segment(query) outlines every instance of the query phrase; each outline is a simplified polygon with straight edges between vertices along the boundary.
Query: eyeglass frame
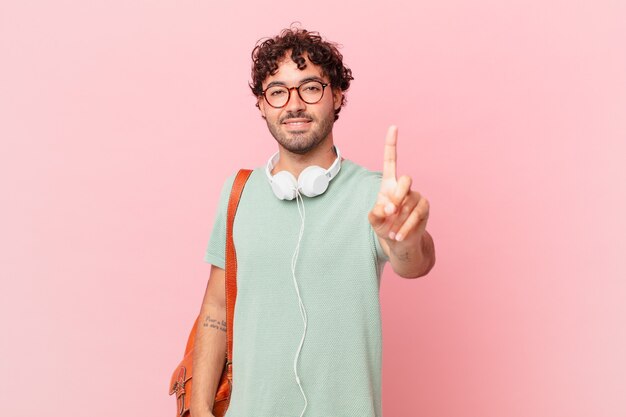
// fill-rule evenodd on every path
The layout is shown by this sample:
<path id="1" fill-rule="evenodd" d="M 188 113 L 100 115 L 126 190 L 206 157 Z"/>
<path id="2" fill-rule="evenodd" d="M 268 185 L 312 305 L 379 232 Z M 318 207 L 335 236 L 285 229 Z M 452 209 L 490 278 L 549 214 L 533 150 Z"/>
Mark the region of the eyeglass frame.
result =
<path id="1" fill-rule="evenodd" d="M 304 81 L 297 86 L 291 87 L 287 87 L 283 85 L 279 85 L 277 87 L 282 87 L 288 90 L 289 95 L 287 101 L 281 106 L 275 106 L 270 103 L 266 95 L 266 93 L 269 89 L 277 86 L 270 86 L 261 92 L 261 94 L 267 103 L 273 108 L 279 109 L 285 107 L 289 102 L 291 98 L 291 91 L 295 89 L 299 97 L 304 103 L 309 104 L 317 104 L 322 100 L 324 96 L 325 88 L 331 84 L 330 82 L 324 83 L 318 80 L 313 79 Z M 319 100 L 311 103 L 303 99 L 299 89 L 301 87 L 310 82 L 316 82 L 322 85 L 322 94 Z"/>

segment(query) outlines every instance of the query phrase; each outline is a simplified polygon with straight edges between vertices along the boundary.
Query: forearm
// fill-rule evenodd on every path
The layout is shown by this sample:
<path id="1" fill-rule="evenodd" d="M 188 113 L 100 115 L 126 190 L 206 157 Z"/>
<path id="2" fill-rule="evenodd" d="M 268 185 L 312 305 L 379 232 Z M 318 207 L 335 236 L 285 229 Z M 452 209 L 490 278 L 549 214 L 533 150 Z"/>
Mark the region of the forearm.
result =
<path id="1" fill-rule="evenodd" d="M 426 275 L 431 270 L 435 263 L 435 253 L 434 242 L 430 234 L 426 231 L 420 236 L 415 235 L 415 238 L 408 237 L 401 241 L 394 241 L 388 242 L 390 262 L 394 271 L 399 275 L 406 278 L 417 278 Z"/>
<path id="2" fill-rule="evenodd" d="M 207 304 L 202 307 L 198 324 L 194 348 L 192 398 L 191 407 L 193 416 L 195 410 L 197 415 L 212 410 L 215 396 L 223 369 L 226 355 L 226 313 L 225 308 L 212 304 Z"/>

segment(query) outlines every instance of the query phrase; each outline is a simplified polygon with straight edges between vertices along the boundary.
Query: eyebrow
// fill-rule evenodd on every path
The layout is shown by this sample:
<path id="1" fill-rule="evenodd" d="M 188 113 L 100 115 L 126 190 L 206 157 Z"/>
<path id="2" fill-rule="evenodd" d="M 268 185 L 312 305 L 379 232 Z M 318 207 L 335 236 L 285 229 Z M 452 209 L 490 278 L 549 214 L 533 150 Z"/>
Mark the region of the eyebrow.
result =
<path id="1" fill-rule="evenodd" d="M 308 77 L 301 80 L 300 81 L 298 85 L 300 85 L 306 82 L 313 81 L 318 81 L 322 83 L 326 83 L 325 82 L 321 77 L 315 76 L 310 76 L 312 77 Z M 286 86 L 286 83 L 285 83 L 281 81 L 273 81 L 267 85 L 266 89 L 275 86 Z"/>

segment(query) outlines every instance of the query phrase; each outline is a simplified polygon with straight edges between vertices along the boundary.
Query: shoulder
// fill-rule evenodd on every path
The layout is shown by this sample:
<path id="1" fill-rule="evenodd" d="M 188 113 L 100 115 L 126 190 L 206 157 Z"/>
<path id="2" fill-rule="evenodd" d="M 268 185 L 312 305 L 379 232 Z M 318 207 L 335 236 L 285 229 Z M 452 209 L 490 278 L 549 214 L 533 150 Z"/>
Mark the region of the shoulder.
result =
<path id="1" fill-rule="evenodd" d="M 229 175 L 223 180 L 220 194 L 220 198 L 223 200 L 225 197 L 229 195 L 231 189 L 235 179 L 237 172 L 234 172 Z"/>
<path id="2" fill-rule="evenodd" d="M 241 170 L 237 170 L 228 175 L 225 179 L 222 184 L 221 194 L 223 197 L 226 193 L 227 196 L 230 192 L 237 176 Z M 258 180 L 260 178 L 264 175 L 264 173 L 261 167 L 257 167 L 253 169 L 246 169 L 252 172 L 246 182 Z"/>
<path id="3" fill-rule="evenodd" d="M 374 171 L 367 168 L 348 159 L 344 159 L 342 162 L 342 166 L 341 170 L 345 170 L 347 174 L 346 182 L 355 187 L 360 191 L 365 192 L 372 189 L 378 191 L 382 177 L 382 171 Z"/>

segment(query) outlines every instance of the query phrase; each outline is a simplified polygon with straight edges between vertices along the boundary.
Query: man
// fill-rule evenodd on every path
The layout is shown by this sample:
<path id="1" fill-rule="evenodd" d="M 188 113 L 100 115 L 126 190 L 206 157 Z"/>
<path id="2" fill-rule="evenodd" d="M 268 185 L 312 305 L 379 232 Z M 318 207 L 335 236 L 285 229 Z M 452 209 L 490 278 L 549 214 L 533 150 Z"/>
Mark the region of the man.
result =
<path id="1" fill-rule="evenodd" d="M 411 187 L 411 177 L 396 177 L 396 152 L 397 130 L 393 125 L 388 131 L 384 147 L 384 168 L 382 173 L 370 171 L 342 157 L 334 142 L 332 128 L 345 101 L 344 94 L 353 78 L 336 47 L 313 32 L 292 28 L 258 45 L 253 52 L 252 87 L 261 115 L 278 144 L 278 151 L 265 166 L 256 168 L 249 177 L 240 201 L 233 229 L 238 265 L 233 344 L 233 388 L 227 417 L 380 417 L 382 340 L 379 298 L 380 279 L 385 261 L 389 261 L 397 274 L 408 279 L 426 275 L 435 264 L 434 241 L 425 229 L 429 212 L 429 202 Z M 191 410 L 194 417 L 211 416 L 214 396 L 222 370 L 226 346 L 225 274 L 224 269 L 226 206 L 235 174 L 223 184 L 218 212 L 204 259 L 213 265 L 200 313 L 194 360 L 194 380 Z"/>

